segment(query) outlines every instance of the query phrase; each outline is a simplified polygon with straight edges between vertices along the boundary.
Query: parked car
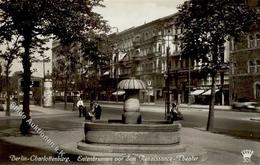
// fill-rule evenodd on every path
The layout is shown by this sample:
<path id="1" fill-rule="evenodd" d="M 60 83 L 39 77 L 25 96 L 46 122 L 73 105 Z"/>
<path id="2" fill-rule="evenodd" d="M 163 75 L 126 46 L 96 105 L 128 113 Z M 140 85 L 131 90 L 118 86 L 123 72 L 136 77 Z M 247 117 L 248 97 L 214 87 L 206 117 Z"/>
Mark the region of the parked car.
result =
<path id="1" fill-rule="evenodd" d="M 233 110 L 234 109 L 242 109 L 255 110 L 256 108 L 257 103 L 256 102 L 251 100 L 247 98 L 239 98 L 235 103 L 234 101 L 231 105 Z"/>

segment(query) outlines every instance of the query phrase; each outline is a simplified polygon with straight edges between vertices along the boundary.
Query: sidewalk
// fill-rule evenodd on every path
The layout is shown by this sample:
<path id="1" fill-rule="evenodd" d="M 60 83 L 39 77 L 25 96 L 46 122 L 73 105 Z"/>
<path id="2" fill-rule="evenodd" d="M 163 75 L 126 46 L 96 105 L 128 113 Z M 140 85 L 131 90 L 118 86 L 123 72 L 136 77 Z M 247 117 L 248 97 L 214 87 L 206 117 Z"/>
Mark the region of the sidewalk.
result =
<path id="1" fill-rule="evenodd" d="M 31 116 L 35 116 L 50 115 L 61 115 L 74 113 L 76 112 L 71 111 L 59 110 L 54 108 L 50 108 L 33 105 L 30 105 L 30 110 Z M 19 118 L 20 116 L 20 115 L 12 110 L 10 110 L 10 116 L 7 118 Z M 0 114 L 0 120 L 1 118 L 5 118 L 8 116 L 5 116 L 5 111 L 1 111 Z M 3 105 L 4 107 L 6 106 L 4 105 Z M 22 108 L 22 106 L 19 107 Z"/>
<path id="2" fill-rule="evenodd" d="M 226 164 L 234 164 L 238 165 L 243 164 L 243 156 L 241 155 L 241 151 L 247 149 L 253 150 L 255 152 L 252 156 L 252 162 L 246 164 L 255 165 L 260 164 L 260 142 L 234 138 L 226 135 L 216 134 L 191 128 L 182 128 L 181 135 L 181 143 L 190 146 L 198 146 L 204 148 L 207 152 L 207 159 L 205 162 L 197 163 L 195 164 L 201 164 L 205 165 L 209 164 L 213 165 Z M 58 145 L 63 146 L 68 146 L 70 143 L 74 149 L 77 142 L 81 141 L 84 136 L 83 128 L 80 129 L 73 130 L 67 131 L 45 131 L 46 135 L 54 142 Z M 38 148 L 39 149 L 43 149 L 54 153 L 53 149 L 47 144 L 44 141 L 39 135 L 35 135 L 30 137 L 20 136 L 16 136 L 2 137 L 0 138 L 8 142 L 25 146 Z"/>

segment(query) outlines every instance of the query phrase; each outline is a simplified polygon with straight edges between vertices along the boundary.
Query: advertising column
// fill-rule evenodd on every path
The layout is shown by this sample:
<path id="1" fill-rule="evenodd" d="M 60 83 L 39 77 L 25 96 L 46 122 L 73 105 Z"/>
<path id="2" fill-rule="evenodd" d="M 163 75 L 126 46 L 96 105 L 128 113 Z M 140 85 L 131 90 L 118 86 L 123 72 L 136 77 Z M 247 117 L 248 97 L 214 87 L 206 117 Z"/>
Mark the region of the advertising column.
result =
<path id="1" fill-rule="evenodd" d="M 52 80 L 50 79 L 45 79 L 44 82 L 44 90 L 43 105 L 45 107 L 52 107 L 53 105 L 52 94 L 53 96 L 52 84 Z"/>

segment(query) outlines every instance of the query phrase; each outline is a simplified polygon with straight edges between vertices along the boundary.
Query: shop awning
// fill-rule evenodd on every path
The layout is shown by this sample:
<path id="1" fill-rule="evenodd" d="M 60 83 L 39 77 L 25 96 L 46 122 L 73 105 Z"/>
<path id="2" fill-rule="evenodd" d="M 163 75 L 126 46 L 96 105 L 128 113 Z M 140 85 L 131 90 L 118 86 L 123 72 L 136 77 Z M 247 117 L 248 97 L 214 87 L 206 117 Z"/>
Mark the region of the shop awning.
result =
<path id="1" fill-rule="evenodd" d="M 204 93 L 201 95 L 211 95 L 211 89 L 208 90 Z M 217 89 L 216 88 L 215 93 L 219 91 L 219 89 Z"/>
<path id="2" fill-rule="evenodd" d="M 111 94 L 114 95 L 120 95 L 118 96 L 123 95 L 125 94 L 125 91 L 121 91 L 123 90 L 119 91 L 116 91 Z"/>
<path id="3" fill-rule="evenodd" d="M 192 95 L 199 95 L 203 93 L 205 91 L 203 90 L 197 90 L 193 91 L 189 94 Z"/>
<path id="4" fill-rule="evenodd" d="M 118 61 L 122 61 L 124 57 L 125 57 L 127 53 L 125 53 L 119 52 L 119 54 L 118 59 L 119 57 Z"/>

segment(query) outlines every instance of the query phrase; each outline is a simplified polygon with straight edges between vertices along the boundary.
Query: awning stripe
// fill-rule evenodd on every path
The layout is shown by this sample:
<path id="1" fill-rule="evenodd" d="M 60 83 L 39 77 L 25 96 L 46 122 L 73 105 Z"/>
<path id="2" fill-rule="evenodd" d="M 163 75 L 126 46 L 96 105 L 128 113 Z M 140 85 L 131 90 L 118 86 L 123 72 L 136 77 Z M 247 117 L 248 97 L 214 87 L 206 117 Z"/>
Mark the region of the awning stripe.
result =
<path id="1" fill-rule="evenodd" d="M 132 78 L 131 79 L 123 80 L 119 82 L 118 87 L 120 89 L 146 89 L 146 87 L 145 83 L 141 80 L 136 79 Z"/>

